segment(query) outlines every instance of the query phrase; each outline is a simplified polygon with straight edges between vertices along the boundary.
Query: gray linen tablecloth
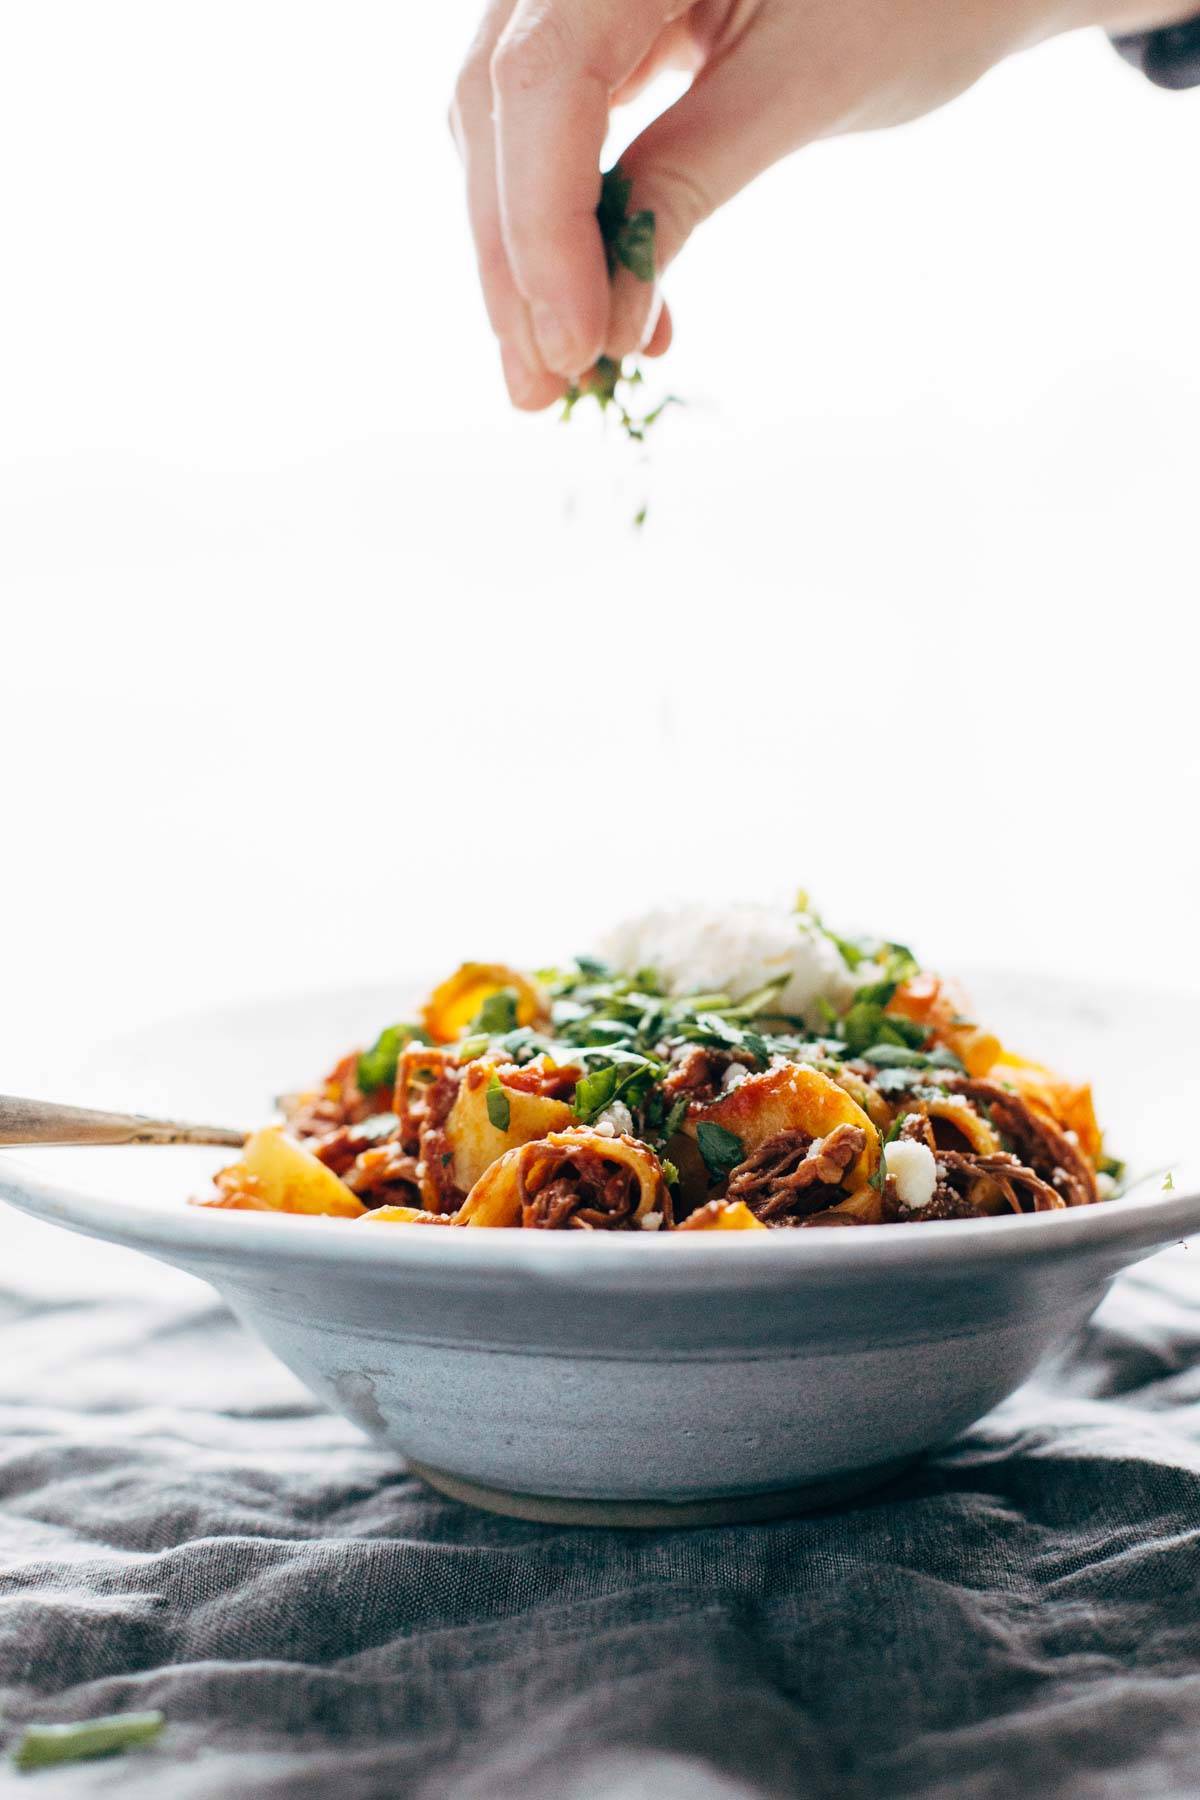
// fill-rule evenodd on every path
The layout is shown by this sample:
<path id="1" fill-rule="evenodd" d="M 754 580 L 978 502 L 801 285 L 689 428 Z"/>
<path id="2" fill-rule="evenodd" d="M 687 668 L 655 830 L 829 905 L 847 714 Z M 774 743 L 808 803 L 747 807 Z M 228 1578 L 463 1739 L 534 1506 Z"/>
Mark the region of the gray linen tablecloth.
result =
<path id="1" fill-rule="evenodd" d="M 839 1511 L 766 1526 L 670 1533 L 586 1532 L 512 1524 L 441 1500 L 309 1398 L 203 1291 L 117 1300 L 42 1298 L 0 1277 L 0 1700 L 8 1739 L 21 1723 L 161 1706 L 171 1722 L 157 1748 L 20 1778 L 5 1763 L 0 1783 L 44 1800 L 119 1793 L 123 1800 L 209 1800 L 216 1795 L 618 1800 L 743 1800 L 753 1796 L 1160 1796 L 1200 1792 L 1200 1251 L 1178 1250 L 1118 1285 L 1082 1342 L 1013 1401 L 891 1490 Z"/>

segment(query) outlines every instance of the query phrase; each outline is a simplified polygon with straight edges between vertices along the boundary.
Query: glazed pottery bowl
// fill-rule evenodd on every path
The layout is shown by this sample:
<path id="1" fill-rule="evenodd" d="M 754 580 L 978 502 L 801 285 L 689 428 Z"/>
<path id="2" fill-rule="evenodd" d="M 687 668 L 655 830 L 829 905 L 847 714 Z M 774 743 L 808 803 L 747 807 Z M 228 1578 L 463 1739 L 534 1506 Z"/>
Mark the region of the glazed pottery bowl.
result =
<path id="1" fill-rule="evenodd" d="M 1022 1217 L 829 1231 L 675 1235 L 435 1230 L 197 1209 L 184 1203 L 215 1161 L 172 1150 L 35 1153 L 0 1157 L 0 1195 L 38 1217 L 142 1251 L 211 1281 L 241 1318 L 313 1391 L 448 1492 L 521 1516 L 619 1524 L 772 1516 L 873 1484 L 990 1410 L 1084 1322 L 1119 1271 L 1200 1228 L 1200 1171 L 1175 1161 L 1169 1189 L 1158 1171 L 1126 1198 L 1091 1208 Z M 151 1035 L 106 1057 L 103 1101 L 160 1108 L 168 1097 L 147 1079 L 172 1083 L 171 1110 L 195 1112 L 206 1095 L 195 1064 L 209 1050 L 232 1088 L 199 1110 L 240 1123 L 265 1111 L 263 1093 L 314 1070 L 397 1010 L 395 992 L 307 1003 L 302 1027 L 287 1030 L 288 1008 L 260 1009 L 188 1027 L 188 1067 L 173 1072 Z M 1026 1015 L 1018 1043 L 1051 1053 L 1075 1032 L 1070 1067 L 1101 1073 L 1101 1100 L 1141 1144 L 1149 1136 L 1169 1164 L 1189 1100 L 1174 1061 L 1174 1103 L 1167 1107 L 1145 1058 L 1136 1072 L 1113 1062 L 1134 1010 L 1155 1011 L 1156 1000 L 1041 987 L 1039 1001 L 1010 985 L 1007 1015 Z M 298 1039 L 315 1041 L 310 1063 L 297 1068 Z M 1148 1064 L 1170 1052 L 1159 1039 Z"/>

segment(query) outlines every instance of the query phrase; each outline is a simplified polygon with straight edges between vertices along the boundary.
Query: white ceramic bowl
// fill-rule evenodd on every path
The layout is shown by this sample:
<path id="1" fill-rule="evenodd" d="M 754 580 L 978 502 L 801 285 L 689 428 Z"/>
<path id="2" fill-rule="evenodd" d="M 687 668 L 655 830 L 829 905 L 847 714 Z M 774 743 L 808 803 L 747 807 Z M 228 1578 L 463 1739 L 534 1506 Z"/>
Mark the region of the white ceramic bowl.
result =
<path id="1" fill-rule="evenodd" d="M 311 1389 L 448 1491 L 523 1516 L 634 1524 L 771 1516 L 871 1483 L 965 1427 L 1016 1388 L 1039 1360 L 1084 1323 L 1116 1273 L 1200 1227 L 1200 1172 L 1176 1161 L 1172 1192 L 1155 1176 L 1135 1196 L 1094 1208 L 1017 1218 L 824 1232 L 700 1236 L 444 1231 L 199 1210 L 182 1204 L 201 1178 L 191 1152 L 57 1152 L 0 1159 L 0 1195 L 42 1218 L 146 1252 L 212 1281 L 242 1319 Z M 245 1121 L 263 1111 L 262 1091 L 304 1076 L 397 1010 L 394 992 L 262 1008 L 148 1035 L 106 1055 L 104 1081 L 73 1097 Z M 1149 1136 L 1162 1166 L 1192 1133 L 1199 1084 L 1190 1046 L 1181 1065 L 1167 1025 L 1178 1002 L 1006 984 L 982 1014 L 1017 1034 L 1014 1041 L 1097 1073 L 1121 1143 L 1143 1157 Z M 219 1062 L 225 1089 L 204 1078 Z"/>

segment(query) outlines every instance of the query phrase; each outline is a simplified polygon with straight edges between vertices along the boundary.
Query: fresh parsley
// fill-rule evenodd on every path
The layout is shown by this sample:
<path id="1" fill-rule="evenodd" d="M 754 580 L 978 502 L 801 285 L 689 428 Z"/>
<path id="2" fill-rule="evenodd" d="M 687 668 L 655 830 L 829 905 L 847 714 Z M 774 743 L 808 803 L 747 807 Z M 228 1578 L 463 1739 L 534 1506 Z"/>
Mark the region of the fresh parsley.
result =
<path id="1" fill-rule="evenodd" d="M 642 282 L 653 283 L 656 271 L 655 218 L 653 211 L 629 212 L 632 184 L 618 164 L 601 176 L 601 190 L 596 212 L 610 281 L 622 266 Z M 636 390 L 643 382 L 642 372 L 634 359 L 619 360 L 603 355 L 589 372 L 568 390 L 562 410 L 562 420 L 569 420 L 582 399 L 593 398 L 602 414 L 612 410 L 626 436 L 635 443 L 644 443 L 647 431 L 676 400 L 669 395 L 645 413 L 635 410 Z M 643 503 L 633 519 L 636 526 L 643 525 L 648 510 Z"/>
<path id="2" fill-rule="evenodd" d="M 489 1120 L 496 1130 L 507 1133 L 511 1117 L 511 1105 L 510 1100 L 501 1083 L 498 1074 L 493 1072 L 486 1091 L 486 1107 Z"/>
<path id="3" fill-rule="evenodd" d="M 624 266 L 642 282 L 653 282 L 655 275 L 655 216 L 652 211 L 628 212 L 633 183 L 624 175 L 619 163 L 602 175 L 600 197 L 596 209 L 610 280 L 616 273 L 618 266 Z"/>
<path id="4" fill-rule="evenodd" d="M 515 989 L 504 987 L 487 996 L 469 1028 L 472 1035 L 476 1033 L 490 1037 L 502 1035 L 515 1029 L 518 1021 L 518 997 Z"/>
<path id="5" fill-rule="evenodd" d="M 745 1160 L 745 1151 L 742 1141 L 734 1134 L 714 1122 L 704 1121 L 697 1127 L 697 1144 L 710 1176 L 714 1183 L 723 1179 Z"/>
<path id="6" fill-rule="evenodd" d="M 419 1041 L 419 1034 L 415 1025 L 397 1024 L 385 1028 L 370 1048 L 359 1055 L 356 1070 L 357 1085 L 366 1094 L 382 1088 L 395 1085 L 400 1054 L 410 1042 Z"/>

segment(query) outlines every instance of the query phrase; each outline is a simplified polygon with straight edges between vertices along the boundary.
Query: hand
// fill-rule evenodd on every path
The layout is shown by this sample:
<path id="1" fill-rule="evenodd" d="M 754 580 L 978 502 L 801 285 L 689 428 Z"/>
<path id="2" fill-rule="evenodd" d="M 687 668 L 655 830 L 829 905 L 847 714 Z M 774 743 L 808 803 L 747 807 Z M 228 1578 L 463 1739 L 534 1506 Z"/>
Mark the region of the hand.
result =
<path id="1" fill-rule="evenodd" d="M 600 356 L 665 350 L 672 329 L 658 289 L 621 270 L 610 287 L 594 212 L 599 188 L 598 165 L 611 110 L 668 65 L 696 70 L 693 86 L 621 156 L 622 169 L 633 181 L 632 209 L 655 212 L 657 269 L 667 268 L 696 226 L 769 165 L 815 139 L 902 123 L 945 103 L 1011 51 L 1087 23 L 1122 30 L 1142 29 L 1187 16 L 1196 1 L 1136 0 L 694 0 L 492 0 L 458 81 L 451 119 L 466 171 L 468 203 L 487 307 L 513 402 L 529 410 L 547 406 Z"/>

